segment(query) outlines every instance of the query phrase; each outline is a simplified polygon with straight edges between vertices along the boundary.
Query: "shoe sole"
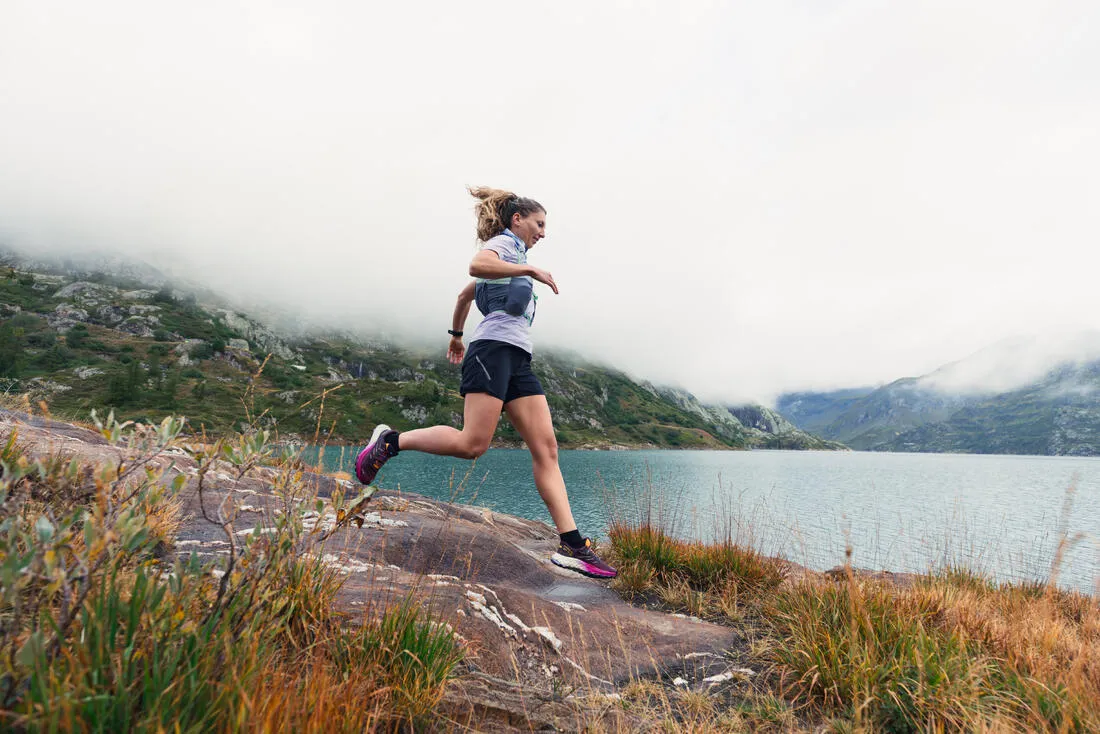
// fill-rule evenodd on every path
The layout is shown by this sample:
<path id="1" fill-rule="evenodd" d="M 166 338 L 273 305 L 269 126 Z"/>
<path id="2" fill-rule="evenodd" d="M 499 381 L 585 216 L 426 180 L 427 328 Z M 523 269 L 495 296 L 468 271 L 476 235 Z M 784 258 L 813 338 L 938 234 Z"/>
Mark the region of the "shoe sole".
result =
<path id="1" fill-rule="evenodd" d="M 617 577 L 617 572 L 609 573 L 593 570 L 593 566 L 577 559 L 571 558 L 559 553 L 554 553 L 551 558 L 551 562 L 555 565 L 581 574 L 590 578 L 603 579 L 610 579 Z"/>
<path id="2" fill-rule="evenodd" d="M 392 429 L 388 426 L 384 424 L 379 424 L 373 432 L 370 440 L 365 448 L 361 451 L 357 457 L 355 467 L 356 478 L 364 485 L 369 485 L 370 482 L 364 482 L 361 477 L 361 473 L 363 460 L 381 437 Z M 371 483 L 374 478 L 372 476 Z"/>

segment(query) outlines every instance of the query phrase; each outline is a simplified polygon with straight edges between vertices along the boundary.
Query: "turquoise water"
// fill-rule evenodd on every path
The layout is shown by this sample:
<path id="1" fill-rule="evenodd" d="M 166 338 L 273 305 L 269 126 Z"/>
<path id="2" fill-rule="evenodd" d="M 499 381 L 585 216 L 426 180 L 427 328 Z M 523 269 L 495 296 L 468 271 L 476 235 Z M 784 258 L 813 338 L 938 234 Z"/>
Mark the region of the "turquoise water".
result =
<path id="1" fill-rule="evenodd" d="M 898 571 L 922 571 L 950 564 L 963 566 L 1007 580 L 1048 579 L 1063 530 L 1072 539 L 1058 570 L 1058 583 L 1094 593 L 1100 580 L 1100 458 L 846 452 L 561 451 L 560 460 L 575 517 L 583 534 L 605 536 L 611 517 L 636 518 L 646 511 L 680 537 L 709 540 L 730 534 L 765 551 L 822 571 L 843 563 L 846 545 L 852 546 L 855 566 Z M 533 485 L 529 454 L 523 450 L 494 449 L 475 462 L 404 452 L 384 466 L 378 485 L 549 522 L 549 516 Z M 325 468 L 351 472 L 355 450 L 327 449 Z"/>

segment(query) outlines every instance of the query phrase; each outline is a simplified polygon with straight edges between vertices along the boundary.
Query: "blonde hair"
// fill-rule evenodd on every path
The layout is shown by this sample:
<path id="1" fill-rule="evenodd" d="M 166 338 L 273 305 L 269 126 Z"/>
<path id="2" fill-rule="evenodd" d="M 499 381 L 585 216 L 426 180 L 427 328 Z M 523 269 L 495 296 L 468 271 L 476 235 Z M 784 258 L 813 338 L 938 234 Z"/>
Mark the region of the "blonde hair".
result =
<path id="1" fill-rule="evenodd" d="M 536 212 L 546 212 L 545 208 L 535 200 L 519 196 L 509 191 L 487 187 L 467 187 L 468 192 L 479 201 L 474 208 L 477 219 L 477 238 L 484 242 L 501 233 L 510 226 L 513 216 L 517 213 L 524 217 Z"/>

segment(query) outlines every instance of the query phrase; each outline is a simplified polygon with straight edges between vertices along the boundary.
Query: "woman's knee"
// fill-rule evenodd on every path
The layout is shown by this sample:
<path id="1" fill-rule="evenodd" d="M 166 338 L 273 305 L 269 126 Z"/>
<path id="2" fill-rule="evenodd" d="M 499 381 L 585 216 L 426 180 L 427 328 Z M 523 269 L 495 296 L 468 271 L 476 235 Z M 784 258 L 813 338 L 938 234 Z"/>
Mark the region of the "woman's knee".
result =
<path id="1" fill-rule="evenodd" d="M 555 437 L 552 435 L 545 439 L 533 442 L 528 447 L 532 455 L 533 459 L 536 463 L 542 463 L 551 462 L 556 464 L 558 461 L 558 445 Z"/>
<path id="2" fill-rule="evenodd" d="M 464 436 L 463 451 L 462 458 L 471 460 L 476 459 L 483 455 L 488 450 L 491 440 L 491 436 Z"/>

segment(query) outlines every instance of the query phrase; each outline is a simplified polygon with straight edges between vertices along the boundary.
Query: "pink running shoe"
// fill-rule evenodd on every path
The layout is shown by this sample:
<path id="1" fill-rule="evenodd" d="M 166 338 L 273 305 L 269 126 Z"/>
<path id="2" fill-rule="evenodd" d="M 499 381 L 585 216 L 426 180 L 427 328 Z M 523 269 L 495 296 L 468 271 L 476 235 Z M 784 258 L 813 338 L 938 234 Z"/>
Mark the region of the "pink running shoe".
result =
<path id="1" fill-rule="evenodd" d="M 393 431 L 388 425 L 380 424 L 374 429 L 369 443 L 358 455 L 355 466 L 356 476 L 362 484 L 368 485 L 373 482 L 378 472 L 386 461 L 394 455 L 384 438 Z"/>
<path id="2" fill-rule="evenodd" d="M 609 579 L 617 576 L 617 570 L 606 563 L 594 552 L 590 538 L 585 538 L 585 545 L 579 549 L 571 547 L 568 543 L 561 542 L 558 550 L 551 558 L 551 562 L 560 567 L 574 571 L 593 578 Z"/>

